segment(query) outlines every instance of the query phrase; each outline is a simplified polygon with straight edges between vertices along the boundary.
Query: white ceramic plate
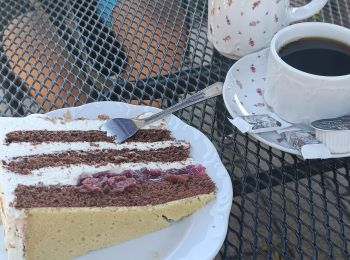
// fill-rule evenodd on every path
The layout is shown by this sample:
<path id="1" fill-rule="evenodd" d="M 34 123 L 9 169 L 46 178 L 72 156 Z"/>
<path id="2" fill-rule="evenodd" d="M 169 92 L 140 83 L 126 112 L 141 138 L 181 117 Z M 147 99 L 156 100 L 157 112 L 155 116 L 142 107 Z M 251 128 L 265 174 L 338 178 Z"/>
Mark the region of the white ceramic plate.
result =
<path id="1" fill-rule="evenodd" d="M 226 235 L 232 200 L 232 186 L 230 178 L 217 153 L 216 149 L 206 136 L 196 129 L 186 124 L 173 115 L 167 118 L 168 128 L 172 131 L 173 135 L 176 139 L 185 140 L 191 143 L 191 156 L 195 161 L 204 165 L 207 169 L 209 175 L 215 183 L 217 188 L 217 198 L 192 215 L 172 224 L 170 227 L 115 246 L 95 251 L 81 257 L 75 258 L 78 260 L 90 260 L 103 259 L 107 260 L 124 259 L 156 260 L 171 259 L 175 260 L 184 259 L 194 260 L 213 259 L 220 249 L 224 241 Z M 114 102 L 97 102 L 70 109 L 73 118 L 83 117 L 91 119 L 95 118 L 100 114 L 106 114 L 112 117 L 132 117 L 145 112 L 156 112 L 160 109 L 146 106 L 136 106 L 124 103 Z M 54 117 L 62 116 L 67 109 L 60 109 L 47 114 Z M 7 259 L 5 248 L 0 249 L 0 259 Z M 3 229 L 0 232 L 0 245 L 4 244 Z"/>
<path id="2" fill-rule="evenodd" d="M 246 56 L 237 61 L 230 69 L 226 77 L 223 88 L 223 98 L 227 109 L 232 117 L 255 114 L 265 114 L 271 111 L 265 103 L 263 96 L 263 93 L 266 86 L 266 77 L 268 54 L 268 48 L 263 50 Z M 291 146 L 285 141 L 281 137 L 276 131 L 271 132 L 255 134 L 250 134 L 259 141 L 279 150 L 287 152 L 292 154 L 301 155 L 299 151 Z M 332 158 L 346 157 L 350 156 L 350 152 L 345 154 L 332 154 Z M 306 128 L 308 126 L 300 126 Z"/>

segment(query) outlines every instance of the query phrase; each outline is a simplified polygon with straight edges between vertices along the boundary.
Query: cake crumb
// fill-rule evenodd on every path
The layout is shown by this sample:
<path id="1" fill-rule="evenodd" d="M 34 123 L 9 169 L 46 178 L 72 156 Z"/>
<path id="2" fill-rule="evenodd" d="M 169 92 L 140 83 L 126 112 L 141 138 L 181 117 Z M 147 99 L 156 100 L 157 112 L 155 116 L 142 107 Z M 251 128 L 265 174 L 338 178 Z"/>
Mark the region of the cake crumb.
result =
<path id="1" fill-rule="evenodd" d="M 72 115 L 70 109 L 67 109 L 65 113 L 63 115 L 63 119 L 65 122 L 69 122 L 72 121 Z"/>
<path id="2" fill-rule="evenodd" d="M 100 114 L 99 116 L 98 114 L 98 118 L 97 116 L 98 120 L 99 120 L 103 121 L 111 119 L 110 118 L 108 115 L 104 114 Z"/>

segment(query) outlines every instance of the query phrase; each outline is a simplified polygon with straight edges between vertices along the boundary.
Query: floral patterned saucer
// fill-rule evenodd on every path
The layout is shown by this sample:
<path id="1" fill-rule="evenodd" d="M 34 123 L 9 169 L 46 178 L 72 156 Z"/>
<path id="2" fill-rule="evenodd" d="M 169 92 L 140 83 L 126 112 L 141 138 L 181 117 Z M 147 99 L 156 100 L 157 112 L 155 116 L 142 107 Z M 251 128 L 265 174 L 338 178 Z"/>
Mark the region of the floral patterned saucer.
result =
<path id="1" fill-rule="evenodd" d="M 266 104 L 263 97 L 264 89 L 266 86 L 266 78 L 265 78 L 267 69 L 268 49 L 263 50 L 246 56 L 236 62 L 227 73 L 223 88 L 223 97 L 227 110 L 233 118 L 239 116 L 255 114 L 265 114 L 271 112 L 270 108 Z M 254 134 L 249 134 L 263 143 L 282 151 L 297 155 L 301 155 L 300 151 L 294 148 L 285 141 L 281 137 L 275 130 L 271 132 Z M 341 154 L 332 154 L 332 158 L 346 157 L 350 155 L 350 153 L 345 153 Z"/>

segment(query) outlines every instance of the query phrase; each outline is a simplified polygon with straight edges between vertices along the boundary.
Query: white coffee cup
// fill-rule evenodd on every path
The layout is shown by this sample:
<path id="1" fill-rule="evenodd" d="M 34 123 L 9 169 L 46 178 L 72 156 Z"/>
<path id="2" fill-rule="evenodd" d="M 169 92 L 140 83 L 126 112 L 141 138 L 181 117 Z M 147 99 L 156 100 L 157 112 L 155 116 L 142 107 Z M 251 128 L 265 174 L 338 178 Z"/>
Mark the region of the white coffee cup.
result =
<path id="1" fill-rule="evenodd" d="M 350 30 L 341 26 L 325 23 L 308 22 L 292 25 L 287 27 L 278 32 L 273 38 L 270 45 L 267 72 L 267 85 L 264 91 L 264 99 L 268 106 L 270 106 L 275 113 L 285 120 L 292 123 L 304 123 L 308 124 L 315 120 L 340 116 L 350 113 L 350 75 L 340 76 L 323 76 L 307 73 L 299 70 L 289 65 L 281 59 L 278 53 L 282 47 L 291 42 L 304 38 L 319 37 L 338 41 L 346 44 L 350 44 Z"/>
<path id="2" fill-rule="evenodd" d="M 327 2 L 327 0 L 313 0 L 305 6 L 294 8 L 290 7 L 289 0 L 208 0 L 208 39 L 220 53 L 229 58 L 237 59 L 245 55 L 259 50 L 268 47 L 272 38 L 277 31 L 293 22 L 299 21 L 310 17 L 320 11 Z"/>

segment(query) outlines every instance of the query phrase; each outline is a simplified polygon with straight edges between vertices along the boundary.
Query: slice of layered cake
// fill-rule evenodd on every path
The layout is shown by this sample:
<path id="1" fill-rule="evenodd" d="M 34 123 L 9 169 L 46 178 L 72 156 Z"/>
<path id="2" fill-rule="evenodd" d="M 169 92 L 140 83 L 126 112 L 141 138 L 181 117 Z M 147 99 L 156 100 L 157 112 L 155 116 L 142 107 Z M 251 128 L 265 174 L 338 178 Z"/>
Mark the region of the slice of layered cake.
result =
<path id="1" fill-rule="evenodd" d="M 0 160 L 1 216 L 5 231 L 6 246 L 10 260 L 42 260 L 68 259 L 85 254 L 89 251 L 113 245 L 169 226 L 172 222 L 189 215 L 205 205 L 209 201 L 215 198 L 215 185 L 207 174 L 204 167 L 194 163 L 190 156 L 190 144 L 184 141 L 175 140 L 163 121 L 140 131 L 124 144 L 116 144 L 114 139 L 98 129 L 104 123 L 106 118 L 91 120 L 80 119 L 76 120 L 55 119 L 42 115 L 37 115 L 26 118 L 0 118 Z"/>

